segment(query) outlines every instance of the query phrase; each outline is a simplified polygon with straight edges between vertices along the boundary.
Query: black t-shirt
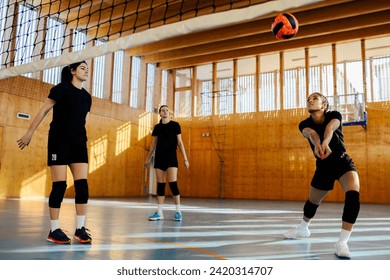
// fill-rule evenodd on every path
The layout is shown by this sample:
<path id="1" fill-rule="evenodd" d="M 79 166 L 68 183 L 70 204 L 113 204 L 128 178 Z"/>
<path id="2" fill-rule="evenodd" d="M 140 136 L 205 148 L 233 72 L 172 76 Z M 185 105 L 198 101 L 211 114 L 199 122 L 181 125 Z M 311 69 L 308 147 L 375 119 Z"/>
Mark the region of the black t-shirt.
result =
<path id="1" fill-rule="evenodd" d="M 90 111 L 92 100 L 91 96 L 84 88 L 80 89 L 77 88 L 70 83 L 60 83 L 52 88 L 48 97 L 56 102 L 53 108 L 53 117 L 50 126 L 50 134 L 59 137 L 76 136 L 78 139 L 87 140 L 85 125 L 87 113 Z"/>
<path id="2" fill-rule="evenodd" d="M 324 138 L 324 134 L 326 127 L 332 119 L 337 119 L 340 121 L 340 125 L 334 132 L 331 140 L 329 146 L 332 151 L 331 156 L 340 156 L 346 152 L 346 147 L 344 143 L 344 139 L 342 129 L 342 118 L 341 114 L 337 111 L 330 111 L 325 114 L 325 121 L 321 124 L 315 124 L 311 116 L 304 120 L 300 122 L 299 126 L 299 130 L 302 132 L 304 128 L 308 127 L 316 131 L 320 138 L 321 144 Z M 314 145 L 308 140 L 312 150 L 314 151 Z"/>
<path id="3" fill-rule="evenodd" d="M 175 153 L 177 148 L 178 143 L 177 139 L 177 135 L 181 134 L 181 128 L 179 123 L 171 120 L 167 124 L 159 123 L 155 125 L 152 134 L 152 136 L 157 136 L 156 154 L 158 154 L 162 152 L 165 154 L 166 152 L 171 153 L 171 152 Z"/>

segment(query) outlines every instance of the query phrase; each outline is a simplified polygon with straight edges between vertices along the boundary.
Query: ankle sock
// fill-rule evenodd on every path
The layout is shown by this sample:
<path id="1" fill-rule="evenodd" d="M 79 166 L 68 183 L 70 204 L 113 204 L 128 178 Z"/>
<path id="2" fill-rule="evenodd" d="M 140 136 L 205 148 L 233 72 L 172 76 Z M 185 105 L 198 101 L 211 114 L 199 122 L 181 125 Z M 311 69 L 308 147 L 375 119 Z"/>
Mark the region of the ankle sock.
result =
<path id="1" fill-rule="evenodd" d="M 60 228 L 59 220 L 58 219 L 56 220 L 50 220 L 51 226 L 51 230 L 52 232 L 55 231 L 55 230 Z"/>

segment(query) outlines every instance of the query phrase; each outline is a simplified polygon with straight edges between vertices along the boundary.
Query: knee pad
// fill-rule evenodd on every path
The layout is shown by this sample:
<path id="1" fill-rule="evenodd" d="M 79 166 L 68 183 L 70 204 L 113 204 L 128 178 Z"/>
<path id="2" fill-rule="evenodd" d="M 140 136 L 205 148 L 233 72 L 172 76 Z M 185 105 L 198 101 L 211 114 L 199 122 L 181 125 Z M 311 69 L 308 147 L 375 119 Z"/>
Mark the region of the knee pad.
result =
<path id="1" fill-rule="evenodd" d="M 308 200 L 307 200 L 305 204 L 303 210 L 304 212 L 304 216 L 310 219 L 313 218 L 316 212 L 319 205 L 314 204 Z"/>
<path id="2" fill-rule="evenodd" d="M 347 191 L 345 195 L 345 201 L 342 219 L 342 221 L 347 222 L 351 224 L 355 224 L 358 214 L 360 210 L 360 195 L 358 191 Z"/>
<path id="3" fill-rule="evenodd" d="M 157 185 L 157 195 L 160 196 L 165 196 L 165 187 L 166 183 L 164 183 L 158 182 Z"/>
<path id="4" fill-rule="evenodd" d="M 173 181 L 175 182 L 169 182 L 169 186 L 173 196 L 177 196 L 180 195 L 179 189 L 178 188 L 177 181 Z"/>
<path id="5" fill-rule="evenodd" d="M 87 179 L 80 179 L 74 181 L 75 191 L 75 203 L 78 204 L 86 204 L 88 201 L 89 195 L 88 184 Z"/>
<path id="6" fill-rule="evenodd" d="M 67 185 L 66 181 L 58 181 L 52 183 L 52 189 L 49 198 L 49 207 L 52 208 L 60 208 L 62 203 L 63 199 L 67 186 Z"/>

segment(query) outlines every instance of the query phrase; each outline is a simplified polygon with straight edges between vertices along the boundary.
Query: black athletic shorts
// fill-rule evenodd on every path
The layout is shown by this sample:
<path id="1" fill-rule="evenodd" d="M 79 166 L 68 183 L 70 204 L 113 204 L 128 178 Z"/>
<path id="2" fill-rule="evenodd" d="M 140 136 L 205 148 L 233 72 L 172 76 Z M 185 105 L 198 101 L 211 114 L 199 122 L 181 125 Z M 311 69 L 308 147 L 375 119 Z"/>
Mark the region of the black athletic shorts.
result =
<path id="1" fill-rule="evenodd" d="M 325 160 L 321 160 L 317 159 L 316 164 L 316 170 L 312 179 L 311 184 L 314 188 L 321 190 L 328 191 L 333 189 L 335 181 L 340 179 L 341 176 L 350 171 L 357 171 L 357 170 L 351 157 L 344 153 L 343 155 L 339 156 L 331 156 Z"/>
<path id="2" fill-rule="evenodd" d="M 178 167 L 178 162 L 176 152 L 161 152 L 161 150 L 158 154 L 157 152 L 155 157 L 154 168 L 156 169 L 160 169 L 164 171 L 171 167 Z"/>
<path id="3" fill-rule="evenodd" d="M 81 139 L 64 137 L 56 137 L 49 134 L 48 143 L 48 166 L 57 165 L 68 165 L 72 163 L 88 163 L 88 159 L 87 142 Z"/>

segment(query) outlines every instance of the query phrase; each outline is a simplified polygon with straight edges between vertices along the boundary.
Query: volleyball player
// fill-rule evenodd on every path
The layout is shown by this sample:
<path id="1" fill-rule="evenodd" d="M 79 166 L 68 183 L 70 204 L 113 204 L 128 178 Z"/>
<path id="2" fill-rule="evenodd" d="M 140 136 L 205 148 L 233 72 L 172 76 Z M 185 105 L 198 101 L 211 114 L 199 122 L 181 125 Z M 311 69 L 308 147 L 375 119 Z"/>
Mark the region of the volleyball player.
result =
<path id="1" fill-rule="evenodd" d="M 163 212 L 163 206 L 165 198 L 165 188 L 167 180 L 175 202 L 176 210 L 172 220 L 178 221 L 182 221 L 182 215 L 180 207 L 180 194 L 177 182 L 178 162 L 176 150 L 178 146 L 184 158 L 184 164 L 187 170 L 189 168 L 189 164 L 181 136 L 181 128 L 179 123 L 171 120 L 169 109 L 167 105 L 163 105 L 159 108 L 159 112 L 161 119 L 159 123 L 155 125 L 152 134 L 153 138 L 151 146 L 145 165 L 145 169 L 155 153 L 154 164 L 157 180 L 157 198 L 158 208 L 156 212 L 148 218 L 153 221 L 164 219 Z"/>
<path id="2" fill-rule="evenodd" d="M 76 227 L 74 238 L 81 243 L 91 243 L 92 239 L 85 226 L 87 204 L 89 196 L 89 192 L 87 179 L 88 167 L 87 136 L 85 127 L 86 117 L 91 107 L 92 99 L 90 95 L 83 87 L 83 82 L 88 79 L 89 70 L 85 61 L 63 67 L 61 75 L 61 83 L 55 86 L 51 89 L 48 97 L 34 119 L 24 136 L 17 140 L 18 145 L 20 149 L 24 149 L 30 142 L 34 132 L 50 110 L 53 109 L 53 114 L 50 126 L 48 140 L 48 164 L 50 167 L 52 179 L 52 189 L 49 198 L 49 209 L 51 228 L 47 240 L 57 244 L 69 244 L 71 241 L 60 227 L 59 217 L 60 209 L 67 186 L 67 167 L 68 165 L 73 175 L 75 191 Z"/>
<path id="3" fill-rule="evenodd" d="M 342 130 L 342 115 L 337 111 L 328 111 L 328 101 L 325 96 L 319 93 L 312 93 L 307 100 L 307 109 L 311 116 L 299 123 L 299 128 L 304 137 L 308 139 L 311 148 L 316 159 L 316 169 L 311 182 L 309 197 L 303 208 L 303 218 L 299 226 L 295 226 L 284 234 L 285 237 L 290 239 L 310 237 L 309 224 L 314 216 L 318 207 L 329 191 L 333 189 L 335 180 L 338 180 L 345 193 L 344 207 L 342 217 L 342 227 L 338 241 L 335 245 L 335 254 L 341 258 L 350 258 L 350 253 L 347 243 L 349 239 L 360 209 L 359 188 L 359 177 L 355 166 L 352 160 L 346 153 L 346 147 L 344 143 L 344 138 Z"/>

